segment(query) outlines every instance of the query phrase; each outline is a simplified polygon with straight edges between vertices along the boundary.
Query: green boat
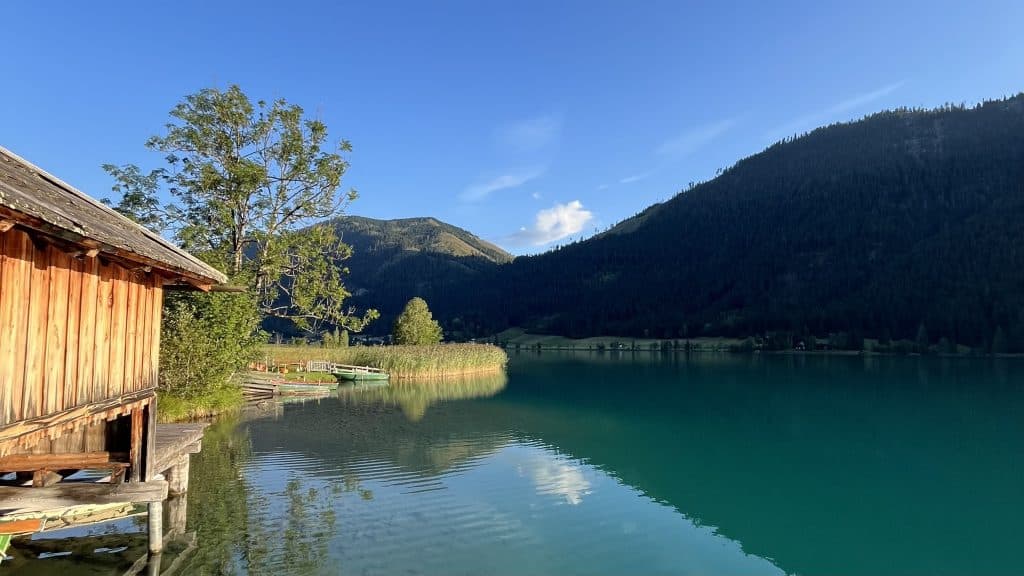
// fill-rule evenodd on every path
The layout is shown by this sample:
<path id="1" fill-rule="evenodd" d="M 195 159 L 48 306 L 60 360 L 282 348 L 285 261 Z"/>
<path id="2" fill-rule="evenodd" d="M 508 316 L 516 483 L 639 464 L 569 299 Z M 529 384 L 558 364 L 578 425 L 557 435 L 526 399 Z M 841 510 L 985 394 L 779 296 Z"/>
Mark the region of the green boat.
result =
<path id="1" fill-rule="evenodd" d="M 389 374 L 381 369 L 368 367 L 341 365 L 336 365 L 332 371 L 339 380 L 350 381 L 381 381 L 389 379 Z"/>

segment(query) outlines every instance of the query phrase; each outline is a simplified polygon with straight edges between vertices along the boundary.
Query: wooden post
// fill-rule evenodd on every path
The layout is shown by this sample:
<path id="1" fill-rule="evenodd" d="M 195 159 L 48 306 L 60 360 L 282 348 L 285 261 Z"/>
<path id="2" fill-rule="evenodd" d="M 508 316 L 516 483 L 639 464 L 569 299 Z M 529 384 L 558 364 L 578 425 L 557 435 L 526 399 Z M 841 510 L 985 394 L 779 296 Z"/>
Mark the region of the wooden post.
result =
<path id="1" fill-rule="evenodd" d="M 162 551 L 163 543 L 163 500 L 150 502 L 148 505 L 148 546 L 150 554 L 158 554 Z M 154 480 L 164 481 L 163 476 L 158 474 L 154 478 Z"/>
<path id="2" fill-rule="evenodd" d="M 158 554 L 162 551 L 163 543 L 163 501 L 156 501 L 148 504 L 148 548 L 150 553 L 154 554 Z"/>
<path id="3" fill-rule="evenodd" d="M 143 455 L 145 451 L 145 447 L 143 443 L 144 429 L 144 409 L 141 407 L 137 407 L 130 413 L 130 482 L 141 482 L 143 479 Z"/>
<path id="4" fill-rule="evenodd" d="M 188 489 L 189 479 L 190 457 L 189 453 L 183 453 L 178 456 L 175 462 L 167 471 L 167 478 L 169 486 L 169 494 L 173 496 L 180 495 L 186 493 Z"/>
<path id="5" fill-rule="evenodd" d="M 142 442 L 144 447 L 142 456 L 143 476 L 143 480 L 148 480 L 163 472 L 162 470 L 156 470 L 156 450 L 155 446 L 156 438 L 157 412 L 157 403 L 158 397 L 154 394 L 145 409 L 143 437 Z"/>
<path id="6" fill-rule="evenodd" d="M 168 525 L 167 536 L 173 538 L 185 534 L 187 523 L 187 493 L 176 496 L 170 496 L 166 502 L 167 506 Z"/>
<path id="7" fill-rule="evenodd" d="M 158 552 L 149 555 L 146 566 L 147 570 L 146 572 L 147 576 L 159 576 L 161 573 L 161 567 L 162 555 Z"/>

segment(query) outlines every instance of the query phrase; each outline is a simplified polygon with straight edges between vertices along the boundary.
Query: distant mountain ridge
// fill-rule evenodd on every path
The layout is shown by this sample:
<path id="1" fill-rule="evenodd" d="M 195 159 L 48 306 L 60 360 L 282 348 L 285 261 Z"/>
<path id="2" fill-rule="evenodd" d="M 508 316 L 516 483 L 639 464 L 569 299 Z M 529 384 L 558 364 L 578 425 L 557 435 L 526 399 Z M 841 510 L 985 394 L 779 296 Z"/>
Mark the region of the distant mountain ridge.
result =
<path id="1" fill-rule="evenodd" d="M 966 344 L 997 351 L 1024 351 L 1024 94 L 971 107 L 947 106 L 931 110 L 901 109 L 877 113 L 858 121 L 831 125 L 778 143 L 740 161 L 710 181 L 698 184 L 594 237 L 535 256 L 515 258 L 469 233 L 429 218 L 383 221 L 349 217 L 334 222 L 341 236 L 355 247 L 349 284 L 357 293 L 355 303 L 392 312 L 413 296 L 423 296 L 451 336 L 483 336 L 517 325 L 533 332 L 578 337 L 605 335 L 683 339 L 700 336 L 745 336 L 784 333 L 793 336 L 847 334 L 854 341 L 863 337 Z M 373 331 L 386 332 L 391 324 L 382 318 Z"/>
<path id="2" fill-rule="evenodd" d="M 859 121 L 831 125 L 776 144 L 739 162 L 713 179 L 685 191 L 592 238 L 491 270 L 432 304 L 443 321 L 459 320 L 493 334 L 512 325 L 538 332 L 573 336 L 610 335 L 682 338 L 706 335 L 745 336 L 777 331 L 823 335 L 836 332 L 879 337 L 956 342 L 989 347 L 1007 341 L 1012 349 L 1024 349 L 1024 95 L 971 106 L 945 106 L 934 110 L 900 109 L 873 114 Z"/>
<path id="3" fill-rule="evenodd" d="M 327 222 L 344 242 L 353 248 L 353 256 L 342 264 L 353 272 L 345 278 L 346 285 L 353 294 L 350 302 L 361 309 L 376 308 L 381 312 L 381 318 L 370 326 L 368 334 L 387 334 L 395 317 L 410 298 L 420 295 L 430 303 L 442 299 L 457 287 L 498 266 L 512 261 L 513 256 L 495 245 L 480 238 L 465 230 L 430 217 L 384 220 L 355 216 L 344 216 Z"/>
<path id="4" fill-rule="evenodd" d="M 348 245 L 359 248 L 361 252 L 403 251 L 432 253 L 460 258 L 465 257 L 477 257 L 496 263 L 511 262 L 513 256 L 497 246 L 480 238 L 465 230 L 430 217 L 409 218 L 384 220 L 355 216 L 344 216 L 328 222 Z"/>

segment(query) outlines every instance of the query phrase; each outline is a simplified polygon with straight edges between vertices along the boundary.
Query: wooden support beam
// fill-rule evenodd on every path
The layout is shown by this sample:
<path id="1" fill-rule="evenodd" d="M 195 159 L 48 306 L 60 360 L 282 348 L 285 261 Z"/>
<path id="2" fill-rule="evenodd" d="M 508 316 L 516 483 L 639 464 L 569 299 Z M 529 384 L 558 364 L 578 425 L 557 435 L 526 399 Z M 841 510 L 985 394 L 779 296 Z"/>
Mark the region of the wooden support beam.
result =
<path id="1" fill-rule="evenodd" d="M 143 442 L 144 432 L 144 410 L 136 409 L 131 413 L 130 440 L 130 482 L 142 482 L 144 473 L 143 466 L 143 456 L 146 447 Z"/>
<path id="2" fill-rule="evenodd" d="M 204 292 L 208 292 L 212 289 L 214 285 L 213 283 L 198 281 L 188 278 L 185 280 L 191 285 L 197 289 Z"/>
<path id="3" fill-rule="evenodd" d="M 165 538 L 172 538 L 178 535 L 184 535 L 187 527 L 187 494 L 182 494 L 177 496 L 171 495 L 165 503 L 168 523 Z"/>
<path id="4" fill-rule="evenodd" d="M 84 482 L 64 482 L 45 488 L 11 487 L 0 486 L 0 512 L 38 510 L 45 510 L 89 504 L 103 504 L 129 502 L 144 502 L 161 501 L 167 498 L 168 484 L 164 479 L 146 482 L 116 484 Z"/>
<path id="5" fill-rule="evenodd" d="M 143 444 L 144 448 L 143 457 L 143 480 L 148 480 L 155 477 L 163 471 L 157 469 L 156 439 L 157 431 L 157 409 L 158 397 L 154 397 L 150 403 L 145 409 L 144 416 Z"/>
<path id="6" fill-rule="evenodd" d="M 183 281 L 176 281 L 163 285 L 164 290 L 173 291 L 195 291 L 198 286 Z M 208 290 L 213 292 L 236 293 L 243 293 L 248 290 L 245 286 L 233 285 L 210 285 Z"/>
<path id="7" fill-rule="evenodd" d="M 169 485 L 169 493 L 171 496 L 185 494 L 188 490 L 189 479 L 190 457 L 189 453 L 183 453 L 177 459 L 176 463 L 168 469 L 166 475 Z"/>
<path id="8" fill-rule="evenodd" d="M 33 471 L 41 469 L 85 469 L 95 466 L 101 466 L 110 462 L 111 458 L 109 452 L 86 452 L 84 453 L 48 454 L 20 454 L 0 457 L 0 471 L 6 472 L 25 471 Z"/>
<path id="9" fill-rule="evenodd" d="M 36 470 L 33 475 L 32 487 L 39 488 L 51 486 L 59 482 L 64 478 L 59 474 L 49 470 Z"/>
<path id="10" fill-rule="evenodd" d="M 161 576 L 162 572 L 162 554 L 158 552 L 156 553 L 150 553 L 148 556 L 148 561 L 146 565 L 146 576 Z M 161 548 L 162 550 L 162 543 Z"/>
<path id="11" fill-rule="evenodd" d="M 148 540 L 149 552 L 152 554 L 159 554 L 163 548 L 163 509 L 162 505 L 164 498 L 157 501 L 153 501 L 148 504 L 149 517 L 148 520 Z M 162 482 L 163 480 L 162 476 L 156 475 Z"/>

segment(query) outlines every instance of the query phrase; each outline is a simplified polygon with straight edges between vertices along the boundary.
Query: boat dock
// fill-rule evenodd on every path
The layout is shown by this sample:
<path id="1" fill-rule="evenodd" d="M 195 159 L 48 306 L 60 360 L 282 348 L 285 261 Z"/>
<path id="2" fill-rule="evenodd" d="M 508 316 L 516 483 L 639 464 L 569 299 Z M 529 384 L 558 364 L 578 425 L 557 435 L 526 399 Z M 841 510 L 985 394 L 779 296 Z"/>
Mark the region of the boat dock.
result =
<path id="1" fill-rule="evenodd" d="M 342 364 L 319 360 L 312 360 L 305 363 L 290 365 L 298 369 L 297 374 L 302 375 L 312 373 L 331 374 L 338 380 L 333 382 L 311 382 L 303 380 L 286 379 L 284 375 L 271 372 L 248 372 L 242 376 L 241 386 L 243 394 L 247 399 L 254 400 L 269 399 L 276 396 L 311 395 L 323 395 L 337 390 L 340 381 L 388 380 L 389 374 L 380 368 Z"/>
<path id="2" fill-rule="evenodd" d="M 190 455 L 199 452 L 206 424 L 160 424 L 156 426 L 153 469 L 159 472 L 152 478 L 144 482 L 124 482 L 114 474 L 98 478 L 60 481 L 48 486 L 40 487 L 8 484 L 0 487 L 0 533 L 14 536 L 87 525 L 117 519 L 136 514 L 133 504 L 149 504 L 150 548 L 151 552 L 159 552 L 163 546 L 162 505 L 167 498 L 185 494 L 188 489 Z M 83 469 L 89 470 L 89 463 L 82 463 Z M 43 467 L 40 472 L 53 472 Z M 41 460 L 36 465 L 42 466 L 46 463 Z"/>

